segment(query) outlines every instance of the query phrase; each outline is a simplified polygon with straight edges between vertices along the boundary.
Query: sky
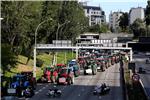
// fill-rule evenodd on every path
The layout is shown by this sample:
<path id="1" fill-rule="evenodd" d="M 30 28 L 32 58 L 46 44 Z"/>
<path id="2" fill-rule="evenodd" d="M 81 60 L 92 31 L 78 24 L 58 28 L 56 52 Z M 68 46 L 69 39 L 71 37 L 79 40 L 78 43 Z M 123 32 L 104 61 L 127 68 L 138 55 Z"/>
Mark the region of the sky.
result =
<path id="1" fill-rule="evenodd" d="M 81 1 L 87 1 L 87 5 L 92 6 L 99 6 L 101 7 L 104 12 L 105 10 L 106 20 L 108 23 L 109 21 L 109 15 L 112 10 L 112 12 L 116 11 L 129 12 L 130 9 L 134 7 L 134 8 L 139 7 L 146 8 L 147 2 L 147 0 L 78 0 Z"/>

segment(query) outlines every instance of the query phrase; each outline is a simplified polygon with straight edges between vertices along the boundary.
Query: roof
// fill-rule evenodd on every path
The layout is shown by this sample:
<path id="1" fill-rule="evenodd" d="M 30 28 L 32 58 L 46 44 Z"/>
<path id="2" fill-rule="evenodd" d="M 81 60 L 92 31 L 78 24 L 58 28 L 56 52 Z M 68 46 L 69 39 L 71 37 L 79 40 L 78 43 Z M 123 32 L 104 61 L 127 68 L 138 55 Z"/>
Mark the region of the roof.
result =
<path id="1" fill-rule="evenodd" d="M 129 13 L 130 15 L 131 11 L 135 10 L 140 9 L 144 10 L 144 8 L 140 7 L 134 8 L 134 7 L 130 9 Z"/>
<path id="2" fill-rule="evenodd" d="M 13 77 L 24 77 L 26 75 L 16 74 L 18 75 L 14 75 Z"/>
<path id="3" fill-rule="evenodd" d="M 73 64 L 73 65 L 78 63 L 75 61 L 71 61 L 67 64 Z"/>
<path id="4" fill-rule="evenodd" d="M 91 6 L 83 6 L 84 9 L 89 9 L 98 10 L 102 10 L 101 7 Z"/>
<path id="5" fill-rule="evenodd" d="M 72 59 L 71 61 L 76 61 L 76 59 Z"/>
<path id="6" fill-rule="evenodd" d="M 81 37 L 81 35 L 92 36 L 96 36 L 100 34 L 96 33 L 92 33 L 86 32 L 88 33 L 80 34 Z"/>

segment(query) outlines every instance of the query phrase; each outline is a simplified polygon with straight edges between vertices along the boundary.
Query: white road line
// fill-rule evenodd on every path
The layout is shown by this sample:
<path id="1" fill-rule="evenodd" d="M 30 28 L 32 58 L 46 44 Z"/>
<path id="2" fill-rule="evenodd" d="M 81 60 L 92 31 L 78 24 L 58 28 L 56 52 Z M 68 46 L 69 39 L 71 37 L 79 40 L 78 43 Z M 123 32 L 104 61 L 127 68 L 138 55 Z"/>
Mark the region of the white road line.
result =
<path id="1" fill-rule="evenodd" d="M 41 88 L 44 89 L 48 86 Z"/>
<path id="2" fill-rule="evenodd" d="M 41 89 L 38 91 L 41 92 L 43 90 Z"/>
<path id="3" fill-rule="evenodd" d="M 35 94 L 38 94 L 40 92 L 35 92 Z"/>
<path id="4" fill-rule="evenodd" d="M 97 98 L 102 99 L 102 97 L 100 96 Z"/>
<path id="5" fill-rule="evenodd" d="M 50 85 L 47 85 L 43 87 L 36 92 L 34 93 L 37 94 L 43 90 Z"/>

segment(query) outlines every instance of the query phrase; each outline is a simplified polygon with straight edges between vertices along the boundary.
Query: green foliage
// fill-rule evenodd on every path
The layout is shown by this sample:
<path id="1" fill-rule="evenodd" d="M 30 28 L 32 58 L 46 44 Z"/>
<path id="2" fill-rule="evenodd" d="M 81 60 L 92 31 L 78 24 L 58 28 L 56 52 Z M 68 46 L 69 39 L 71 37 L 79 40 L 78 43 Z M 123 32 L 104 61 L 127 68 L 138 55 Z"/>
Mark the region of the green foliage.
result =
<path id="1" fill-rule="evenodd" d="M 10 70 L 10 68 L 15 67 L 15 66 L 17 62 L 17 57 L 12 53 L 10 49 L 11 49 L 11 46 L 7 44 L 2 44 L 1 47 L 1 67 L 4 74 L 6 70 Z"/>
<path id="2" fill-rule="evenodd" d="M 43 61 L 40 59 L 36 59 L 37 62 L 36 63 L 37 67 L 42 67 L 42 66 L 44 62 L 45 61 Z"/>
<path id="3" fill-rule="evenodd" d="M 136 19 L 132 25 L 130 26 L 135 38 L 139 37 L 140 36 L 144 36 L 146 33 L 146 27 L 144 22 L 140 19 Z"/>
<path id="4" fill-rule="evenodd" d="M 119 21 L 119 25 L 121 28 L 124 33 L 127 29 L 129 22 L 128 24 L 129 21 L 128 20 L 129 18 L 128 13 L 122 13 L 124 14 L 120 17 Z"/>
<path id="5" fill-rule="evenodd" d="M 147 26 L 147 31 L 146 36 L 150 36 L 150 25 Z"/>
<path id="6" fill-rule="evenodd" d="M 103 24 L 100 26 L 100 30 L 99 33 L 104 33 L 108 32 L 109 28 L 107 24 Z"/>
<path id="7" fill-rule="evenodd" d="M 95 24 L 97 25 L 89 26 L 89 30 L 87 31 L 95 33 L 99 33 L 100 29 L 100 25 L 99 24 Z"/>
<path id="8" fill-rule="evenodd" d="M 35 35 L 35 31 L 38 25 L 42 22 L 48 19 L 52 18 L 54 20 L 50 21 L 51 20 L 47 21 L 41 25 L 38 29 L 37 34 L 37 43 L 51 43 L 53 42 L 51 41 L 56 39 L 56 34 L 58 27 L 58 25 L 62 25 L 61 26 L 58 31 L 58 35 L 59 39 L 63 40 L 64 39 L 68 39 L 75 40 L 76 36 L 80 34 L 84 31 L 88 24 L 87 18 L 85 17 L 83 8 L 79 5 L 77 1 L 59 1 L 61 2 L 55 1 L 27 1 L 29 2 L 21 1 L 2 1 L 1 6 L 1 14 L 2 18 L 4 18 L 2 21 L 2 43 L 10 43 L 10 51 L 15 55 L 19 55 L 21 54 L 29 57 L 26 63 L 27 65 L 30 59 L 33 55 L 33 51 Z M 71 21 L 69 23 L 63 24 L 67 21 Z"/>
<path id="9" fill-rule="evenodd" d="M 106 33 L 109 29 L 107 24 L 100 24 L 102 25 L 97 24 L 95 25 L 91 26 L 90 25 L 88 29 L 90 29 L 87 31 L 91 32 L 96 33 Z"/>
<path id="10" fill-rule="evenodd" d="M 148 4 L 146 8 L 146 14 L 145 12 L 146 16 L 146 20 L 145 18 L 146 22 L 146 25 L 150 25 L 150 1 L 148 0 L 147 3 Z"/>

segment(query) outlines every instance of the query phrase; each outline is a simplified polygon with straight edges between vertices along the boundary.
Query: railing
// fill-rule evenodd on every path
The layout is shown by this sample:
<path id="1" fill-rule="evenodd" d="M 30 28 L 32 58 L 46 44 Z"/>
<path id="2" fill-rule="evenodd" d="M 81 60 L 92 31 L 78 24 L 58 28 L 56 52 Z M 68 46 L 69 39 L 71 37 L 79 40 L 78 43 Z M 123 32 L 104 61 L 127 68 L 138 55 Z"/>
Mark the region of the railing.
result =
<path id="1" fill-rule="evenodd" d="M 90 46 L 103 47 L 124 47 L 122 46 L 126 44 L 122 43 L 88 43 L 90 44 L 86 43 L 77 43 L 77 46 L 88 46 L 86 47 Z"/>

